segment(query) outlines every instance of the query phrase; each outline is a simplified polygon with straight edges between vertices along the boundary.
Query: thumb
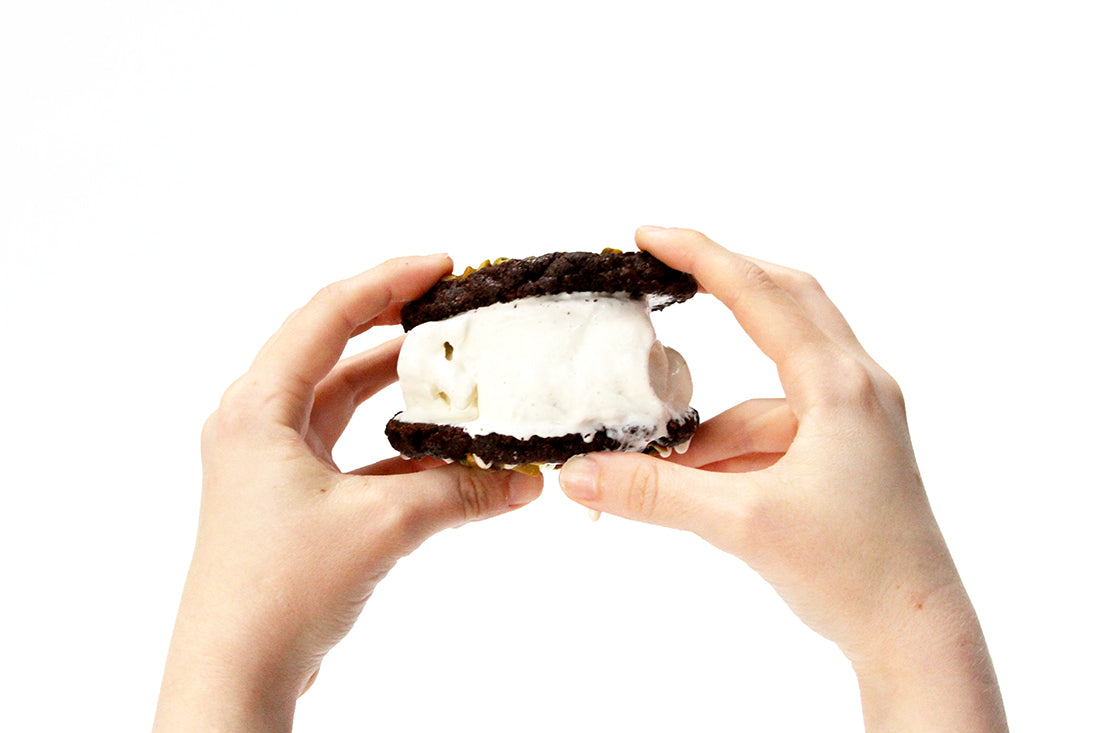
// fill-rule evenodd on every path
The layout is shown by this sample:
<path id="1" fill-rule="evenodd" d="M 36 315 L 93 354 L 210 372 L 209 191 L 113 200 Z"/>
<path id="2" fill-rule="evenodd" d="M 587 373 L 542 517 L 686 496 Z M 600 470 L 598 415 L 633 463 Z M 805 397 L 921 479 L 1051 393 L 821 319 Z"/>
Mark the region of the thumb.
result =
<path id="1" fill-rule="evenodd" d="M 415 541 L 420 542 L 439 531 L 505 513 L 531 502 L 540 495 L 542 487 L 542 475 L 530 476 L 515 471 L 485 470 L 454 464 L 410 474 L 369 477 L 375 481 L 385 483 L 391 502 L 400 507 L 406 529 Z"/>
<path id="2" fill-rule="evenodd" d="M 589 508 L 630 519 L 677 529 L 688 530 L 707 538 L 710 527 L 718 521 L 722 502 L 717 501 L 722 490 L 716 483 L 716 474 L 690 468 L 650 456 L 636 453 L 593 453 L 573 457 L 566 462 L 559 473 L 559 484 L 568 497 Z"/>

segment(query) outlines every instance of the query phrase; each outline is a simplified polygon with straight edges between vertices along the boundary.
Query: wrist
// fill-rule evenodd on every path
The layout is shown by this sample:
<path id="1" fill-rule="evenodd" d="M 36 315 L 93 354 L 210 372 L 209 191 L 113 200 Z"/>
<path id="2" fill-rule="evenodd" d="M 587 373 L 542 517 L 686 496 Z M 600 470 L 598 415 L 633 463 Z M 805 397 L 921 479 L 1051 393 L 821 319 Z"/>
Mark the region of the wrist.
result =
<path id="1" fill-rule="evenodd" d="M 857 676 L 867 731 L 952 731 L 990 733 L 1007 731 L 1007 724 L 994 670 L 978 619 L 961 583 L 956 582 L 917 598 L 908 595 L 889 615 L 885 628 L 871 644 L 849 657 Z"/>
<path id="2" fill-rule="evenodd" d="M 221 653 L 211 654 L 196 646 L 176 643 L 175 638 L 169 651 L 154 723 L 156 733 L 172 731 L 290 731 L 298 695 L 292 683 L 276 673 L 267 674 L 260 668 L 248 668 L 225 658 Z"/>
<path id="3" fill-rule="evenodd" d="M 185 589 L 167 657 L 154 726 L 154 731 L 290 731 L 297 699 L 304 690 L 303 678 L 308 677 L 293 660 L 293 655 L 278 652 L 283 646 L 271 626 L 258 624 L 246 614 L 226 616 L 222 604 L 188 584 Z"/>

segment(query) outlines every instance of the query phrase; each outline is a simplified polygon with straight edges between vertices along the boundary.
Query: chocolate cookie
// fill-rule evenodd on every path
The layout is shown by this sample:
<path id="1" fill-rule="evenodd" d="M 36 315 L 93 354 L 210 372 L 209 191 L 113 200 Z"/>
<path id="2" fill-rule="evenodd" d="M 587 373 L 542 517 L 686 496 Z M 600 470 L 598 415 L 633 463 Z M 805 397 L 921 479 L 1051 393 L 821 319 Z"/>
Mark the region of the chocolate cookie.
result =
<path id="1" fill-rule="evenodd" d="M 432 456 L 458 462 L 465 462 L 485 468 L 508 468 L 528 464 L 543 464 L 560 465 L 574 455 L 598 451 L 624 451 L 622 437 L 614 437 L 606 430 L 601 430 L 588 438 L 576 433 L 555 437 L 534 437 L 526 439 L 495 433 L 474 436 L 457 426 L 422 423 L 409 423 L 391 418 L 386 427 L 386 434 L 392 446 L 405 456 L 412 458 Z M 651 450 L 661 452 L 689 441 L 699 424 L 699 414 L 692 408 L 688 414 L 667 424 L 667 435 L 648 444 Z"/>
<path id="2" fill-rule="evenodd" d="M 407 331 L 425 322 L 445 319 L 468 310 L 533 296 L 580 292 L 624 293 L 634 297 L 646 297 L 653 311 L 690 298 L 697 293 L 697 283 L 691 275 L 670 268 L 648 253 L 606 250 L 602 253 L 580 252 L 557 252 L 523 259 L 503 260 L 474 269 L 470 268 L 461 276 L 442 279 L 420 298 L 405 305 L 401 312 L 403 328 Z"/>

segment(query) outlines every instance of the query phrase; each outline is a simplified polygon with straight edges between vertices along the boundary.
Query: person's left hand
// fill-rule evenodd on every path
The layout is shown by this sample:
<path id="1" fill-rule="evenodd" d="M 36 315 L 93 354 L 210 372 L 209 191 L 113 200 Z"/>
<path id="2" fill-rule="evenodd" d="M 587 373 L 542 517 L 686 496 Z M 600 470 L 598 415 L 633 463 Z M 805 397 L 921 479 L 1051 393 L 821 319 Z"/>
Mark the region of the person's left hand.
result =
<path id="1" fill-rule="evenodd" d="M 202 431 L 202 453 L 204 473 L 198 535 L 171 645 L 155 725 L 157 731 L 227 726 L 239 730 L 289 729 L 296 699 L 312 683 L 324 654 L 348 632 L 373 590 L 394 564 L 439 530 L 508 512 L 533 500 L 541 493 L 542 477 L 441 465 L 441 461 L 407 461 L 396 457 L 344 474 L 334 464 L 330 452 L 358 404 L 395 380 L 400 338 L 339 362 L 348 339 L 374 325 L 398 323 L 400 307 L 451 271 L 450 258 L 441 256 L 395 259 L 353 278 L 325 287 L 305 306 L 294 313 L 262 349 L 246 374 L 231 386 Z"/>

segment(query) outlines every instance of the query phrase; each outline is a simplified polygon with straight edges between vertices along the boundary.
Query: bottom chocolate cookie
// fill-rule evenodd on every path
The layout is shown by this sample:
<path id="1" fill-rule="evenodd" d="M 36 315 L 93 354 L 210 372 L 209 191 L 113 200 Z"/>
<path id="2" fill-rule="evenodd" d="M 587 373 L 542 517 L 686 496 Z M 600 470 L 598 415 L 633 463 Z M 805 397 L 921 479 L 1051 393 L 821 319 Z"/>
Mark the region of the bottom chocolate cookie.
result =
<path id="1" fill-rule="evenodd" d="M 621 437 L 615 438 L 606 430 L 601 430 L 588 438 L 578 433 L 554 437 L 534 437 L 523 439 L 496 433 L 474 436 L 457 426 L 409 422 L 391 419 L 386 426 L 386 434 L 392 446 L 405 456 L 412 458 L 432 456 L 452 461 L 467 461 L 485 468 L 502 468 L 530 464 L 562 464 L 572 456 L 589 452 L 626 450 L 624 438 L 636 438 L 638 432 L 648 428 L 624 428 L 616 431 Z M 699 423 L 697 410 L 691 409 L 684 416 L 668 423 L 666 435 L 649 443 L 649 448 L 663 451 L 684 443 L 693 435 Z"/>

